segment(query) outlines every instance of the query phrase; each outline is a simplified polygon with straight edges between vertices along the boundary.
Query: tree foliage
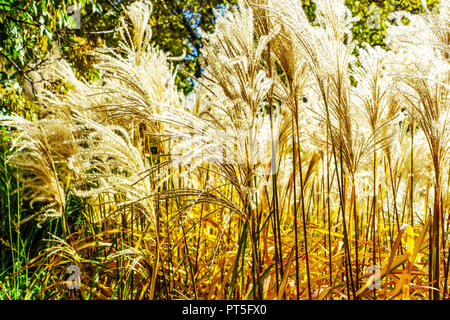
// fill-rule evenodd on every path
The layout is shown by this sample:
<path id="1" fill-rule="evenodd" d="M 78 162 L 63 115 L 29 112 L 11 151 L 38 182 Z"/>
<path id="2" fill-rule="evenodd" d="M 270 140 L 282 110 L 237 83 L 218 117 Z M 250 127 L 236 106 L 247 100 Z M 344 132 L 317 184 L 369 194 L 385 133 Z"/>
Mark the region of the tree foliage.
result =
<path id="1" fill-rule="evenodd" d="M 96 76 L 89 51 L 104 45 L 115 47 L 118 43 L 117 31 L 121 26 L 120 16 L 126 6 L 133 2 L 128 0 L 115 1 L 105 0 L 83 0 L 78 3 L 71 0 L 45 0 L 38 2 L 27 0 L 0 0 L 0 59 L 1 83 L 6 87 L 18 81 L 30 80 L 28 74 L 45 64 L 48 51 L 55 42 L 61 48 L 63 57 L 69 60 L 77 71 L 78 75 L 88 79 Z M 177 84 L 186 94 L 191 91 L 193 85 L 186 74 L 199 76 L 201 72 L 198 62 L 198 54 L 202 45 L 199 29 L 212 33 L 214 26 L 214 9 L 224 8 L 228 1 L 218 0 L 203 1 L 199 0 L 180 1 L 168 1 L 156 0 L 152 2 L 153 14 L 150 22 L 152 27 L 154 44 L 174 56 L 185 56 L 180 63 L 183 71 L 178 73 Z M 75 8 L 78 8 L 79 21 L 76 20 Z M 232 5 L 237 1 L 231 0 Z"/>
<path id="2" fill-rule="evenodd" d="M 62 57 L 67 59 L 77 72 L 78 76 L 89 79 L 97 76 L 89 52 L 103 45 L 115 48 L 118 44 L 117 30 L 121 27 L 120 15 L 133 0 L 82 0 L 78 2 L 71 0 L 44 0 L 40 1 L 22 0 L 0 0 L 0 88 L 2 97 L 8 96 L 8 105 L 21 103 L 21 99 L 16 95 L 21 95 L 23 84 L 43 81 L 43 79 L 32 79 L 29 75 L 46 64 L 49 59 L 48 53 L 54 43 L 61 49 Z M 176 83 L 185 94 L 190 94 L 194 84 L 191 76 L 199 77 L 202 72 L 199 62 L 199 54 L 202 47 L 202 40 L 199 30 L 210 32 L 214 31 L 215 9 L 224 9 L 228 6 L 236 5 L 237 0 L 175 0 L 171 1 L 156 0 L 147 2 L 152 6 L 153 12 L 150 21 L 152 28 L 154 44 L 174 57 L 184 57 L 179 61 L 173 61 L 178 68 Z M 388 0 L 380 1 L 358 0 L 347 0 L 346 3 L 353 15 L 361 18 L 353 27 L 353 35 L 358 43 L 384 46 L 384 37 L 389 14 L 395 11 L 401 10 L 416 13 L 424 11 L 420 0 Z M 301 0 L 310 21 L 314 22 L 315 6 L 312 0 Z M 427 0 L 428 7 L 433 8 L 439 0 Z M 79 21 L 76 21 L 76 8 L 78 8 Z"/>

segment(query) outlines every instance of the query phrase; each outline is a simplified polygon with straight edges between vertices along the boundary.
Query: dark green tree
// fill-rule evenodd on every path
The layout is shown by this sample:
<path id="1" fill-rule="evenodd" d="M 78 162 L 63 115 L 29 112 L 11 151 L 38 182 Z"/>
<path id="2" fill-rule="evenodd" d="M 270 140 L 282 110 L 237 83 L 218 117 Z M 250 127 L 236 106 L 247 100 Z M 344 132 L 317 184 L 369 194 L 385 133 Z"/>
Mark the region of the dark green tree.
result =
<path id="1" fill-rule="evenodd" d="M 114 47 L 118 44 L 117 30 L 120 26 L 120 16 L 124 8 L 134 1 L 126 0 L 115 1 L 107 0 L 82 0 L 77 3 L 72 0 L 44 0 L 40 1 L 20 0 L 0 0 L 0 71 L 2 72 L 0 80 L 3 86 L 11 85 L 16 82 L 33 81 L 28 75 L 48 62 L 46 56 L 48 50 L 54 42 L 62 49 L 63 57 L 70 61 L 79 75 L 85 78 L 95 77 L 92 58 L 87 52 L 102 45 Z M 184 72 L 178 72 L 177 85 L 187 94 L 193 89 L 193 83 L 187 75 L 199 76 L 201 72 L 198 59 L 202 43 L 199 29 L 210 32 L 214 29 L 214 9 L 225 8 L 226 3 L 235 4 L 237 0 L 189 0 L 185 1 L 179 0 L 168 1 L 152 0 L 153 13 L 151 20 L 154 44 L 174 56 L 186 55 L 182 62 L 176 62 Z"/>
<path id="2" fill-rule="evenodd" d="M 55 42 L 61 49 L 64 57 L 72 63 L 79 76 L 89 79 L 96 76 L 91 55 L 87 52 L 103 45 L 115 48 L 118 43 L 117 30 L 120 26 L 120 17 L 124 8 L 135 0 L 43 0 L 39 1 L 23 0 L 0 0 L 0 86 L 18 89 L 11 92 L 20 94 L 21 88 L 16 85 L 34 81 L 28 75 L 48 62 L 46 58 L 49 49 Z M 237 0 L 149 0 L 153 8 L 151 20 L 154 44 L 172 56 L 184 56 L 183 60 L 174 63 L 178 67 L 177 84 L 186 95 L 193 90 L 193 81 L 189 75 L 197 77 L 201 76 L 201 67 L 199 63 L 199 54 L 202 47 L 202 40 L 199 31 L 212 32 L 214 28 L 214 9 L 223 9 L 228 5 L 232 6 L 237 4 Z M 384 38 L 389 14 L 395 11 L 404 10 L 414 13 L 423 12 L 421 0 L 347 0 L 346 3 L 354 16 L 360 16 L 360 21 L 353 27 L 353 36 L 360 44 L 365 43 L 384 46 Z M 314 21 L 315 5 L 313 0 L 301 0 L 308 17 Z M 430 10 L 439 0 L 427 0 Z"/>

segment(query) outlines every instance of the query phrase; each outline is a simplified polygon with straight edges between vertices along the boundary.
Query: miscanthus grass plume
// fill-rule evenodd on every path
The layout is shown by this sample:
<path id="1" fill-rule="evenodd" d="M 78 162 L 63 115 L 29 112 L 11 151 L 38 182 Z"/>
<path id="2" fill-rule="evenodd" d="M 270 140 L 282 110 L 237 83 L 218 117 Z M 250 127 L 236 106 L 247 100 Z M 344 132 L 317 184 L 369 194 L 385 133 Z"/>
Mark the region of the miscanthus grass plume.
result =
<path id="1" fill-rule="evenodd" d="M 150 2 L 135 2 L 126 8 L 120 31 L 121 42 L 119 48 L 104 48 L 93 53 L 100 79 L 89 82 L 76 77 L 69 64 L 60 60 L 49 69 L 61 88 L 43 87 L 37 96 L 42 106 L 41 116 L 33 122 L 17 115 L 0 117 L 0 123 L 9 130 L 11 153 L 9 164 L 15 168 L 23 199 L 29 200 L 29 214 L 16 228 L 37 222 L 40 227 L 56 220 L 65 232 L 61 235 L 45 234 L 46 250 L 30 262 L 28 269 L 48 271 L 35 280 L 41 289 L 34 297 L 46 299 L 75 298 L 96 299 L 448 299 L 449 243 L 448 239 L 450 140 L 448 91 L 449 85 L 449 6 L 445 0 L 433 10 L 414 15 L 396 13 L 387 29 L 387 48 L 357 47 L 350 34 L 355 19 L 342 1 L 318 0 L 314 23 L 309 22 L 299 0 L 245 0 L 238 7 L 217 15 L 214 34 L 203 34 L 204 44 L 201 54 L 203 72 L 191 97 L 184 97 L 175 86 L 175 72 L 170 57 L 151 44 Z M 76 264 L 82 272 L 80 290 L 67 290 L 64 280 L 68 266 Z"/>

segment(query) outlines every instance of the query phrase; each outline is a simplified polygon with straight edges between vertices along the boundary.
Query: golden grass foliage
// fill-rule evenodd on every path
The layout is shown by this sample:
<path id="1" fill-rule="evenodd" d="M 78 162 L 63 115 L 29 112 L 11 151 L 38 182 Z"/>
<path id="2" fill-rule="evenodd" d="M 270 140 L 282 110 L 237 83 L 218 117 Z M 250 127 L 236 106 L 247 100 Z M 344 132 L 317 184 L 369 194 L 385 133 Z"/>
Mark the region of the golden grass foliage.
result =
<path id="1" fill-rule="evenodd" d="M 351 30 L 353 20 L 342 0 L 318 0 L 315 25 L 311 25 L 297 0 L 248 0 L 239 2 L 239 8 L 217 17 L 216 32 L 204 35 L 205 45 L 202 54 L 204 72 L 193 96 L 186 98 L 177 91 L 169 57 L 150 45 L 149 5 L 139 1 L 127 7 L 121 47 L 94 53 L 101 79 L 95 83 L 77 79 L 66 62 L 53 65 L 53 75 L 63 80 L 68 91 L 63 94 L 42 90 L 40 96 L 46 116 L 34 123 L 17 116 L 1 117 L 1 123 L 11 128 L 14 152 L 11 161 L 18 170 L 23 192 L 32 203 L 40 204 L 37 214 L 40 224 L 57 215 L 64 225 L 65 239 L 50 236 L 48 250 L 31 262 L 45 265 L 42 298 L 187 299 L 432 299 L 448 298 L 449 244 L 448 237 L 450 144 L 449 69 L 449 1 L 443 1 L 436 11 L 421 15 L 405 15 L 410 23 L 404 26 L 400 13 L 387 31 L 390 50 L 366 47 L 355 59 Z M 68 224 L 67 198 L 77 197 L 85 200 L 80 224 Z M 82 287 L 77 291 L 69 291 L 64 282 L 69 264 L 80 266 Z"/>

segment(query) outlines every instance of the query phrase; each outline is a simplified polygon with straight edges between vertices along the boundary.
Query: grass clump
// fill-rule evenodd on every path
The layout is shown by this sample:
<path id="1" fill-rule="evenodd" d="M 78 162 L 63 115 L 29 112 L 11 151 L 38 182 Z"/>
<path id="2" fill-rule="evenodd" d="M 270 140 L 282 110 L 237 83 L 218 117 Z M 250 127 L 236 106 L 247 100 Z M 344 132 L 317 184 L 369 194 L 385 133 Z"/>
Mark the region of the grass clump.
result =
<path id="1" fill-rule="evenodd" d="M 18 116 L 2 116 L 0 120 L 10 136 L 11 154 L 4 158 L 4 198 L 9 202 L 16 189 L 34 212 L 3 218 L 2 232 L 34 229 L 26 238 L 9 235 L 1 258 L 16 262 L 0 293 L 14 299 L 27 290 L 25 298 L 56 299 L 447 299 L 448 262 L 447 219 L 449 204 L 449 110 L 448 3 L 442 2 L 435 12 L 407 16 L 408 26 L 402 25 L 402 15 L 387 30 L 388 51 L 380 48 L 360 48 L 358 61 L 352 54 L 356 45 L 350 36 L 354 21 L 343 1 L 317 0 L 316 20 L 312 26 L 298 1 L 240 1 L 239 7 L 217 18 L 216 32 L 204 35 L 205 42 L 202 54 L 203 73 L 192 97 L 186 98 L 177 91 L 169 57 L 150 45 L 149 6 L 138 1 L 126 9 L 119 48 L 107 48 L 94 52 L 101 80 L 87 82 L 77 78 L 66 62 L 54 63 L 51 73 L 69 88 L 64 94 L 43 88 L 38 96 L 45 116 L 33 122 Z M 74 264 L 81 270 L 80 290 L 67 290 L 67 269 Z M 14 168 L 17 186 L 12 184 L 6 162 Z M 25 274 L 23 289 L 14 282 Z M 37 242 L 39 249 L 28 249 Z"/>

